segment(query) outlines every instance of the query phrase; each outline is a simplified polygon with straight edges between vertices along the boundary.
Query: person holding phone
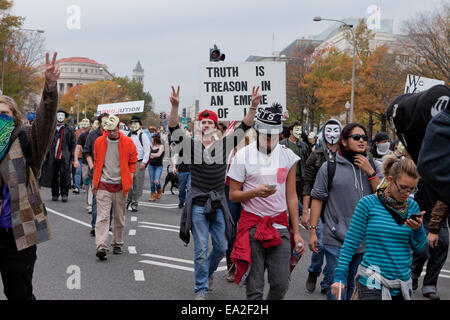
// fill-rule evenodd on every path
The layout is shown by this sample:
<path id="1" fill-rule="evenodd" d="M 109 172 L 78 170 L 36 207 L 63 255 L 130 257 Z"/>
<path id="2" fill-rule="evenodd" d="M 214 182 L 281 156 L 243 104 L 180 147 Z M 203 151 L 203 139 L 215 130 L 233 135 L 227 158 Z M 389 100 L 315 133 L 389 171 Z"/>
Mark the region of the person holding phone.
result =
<path id="1" fill-rule="evenodd" d="M 339 289 L 343 290 L 346 286 L 348 270 L 351 259 L 361 242 L 365 239 L 365 251 L 357 272 L 356 279 L 357 285 L 353 299 L 366 300 L 410 300 L 412 292 L 412 281 L 410 276 L 411 252 L 420 253 L 426 249 L 428 239 L 424 228 L 422 224 L 424 211 L 420 212 L 419 206 L 409 195 L 417 190 L 419 175 L 416 166 L 412 160 L 407 158 L 398 159 L 395 155 L 390 155 L 385 158 L 382 169 L 383 175 L 388 178 L 377 189 L 376 193 L 362 198 L 358 203 L 343 245 L 341 249 L 337 268 L 331 290 L 333 295 L 338 296 Z"/>
<path id="2" fill-rule="evenodd" d="M 251 300 L 263 300 L 265 277 L 265 270 L 267 270 L 270 287 L 267 300 L 280 300 L 284 298 L 289 286 L 290 260 L 294 250 L 300 257 L 304 251 L 304 242 L 299 232 L 298 199 L 296 192 L 296 166 L 300 158 L 290 149 L 278 143 L 280 134 L 282 130 L 282 106 L 275 102 L 271 107 L 259 108 L 254 128 L 257 135 L 256 141 L 238 151 L 234 157 L 228 173 L 230 179 L 230 190 L 229 197 L 232 202 L 241 203 L 242 209 L 238 225 L 236 238 L 231 255 L 232 262 L 236 265 L 235 282 L 240 285 L 246 284 L 246 299 Z"/>

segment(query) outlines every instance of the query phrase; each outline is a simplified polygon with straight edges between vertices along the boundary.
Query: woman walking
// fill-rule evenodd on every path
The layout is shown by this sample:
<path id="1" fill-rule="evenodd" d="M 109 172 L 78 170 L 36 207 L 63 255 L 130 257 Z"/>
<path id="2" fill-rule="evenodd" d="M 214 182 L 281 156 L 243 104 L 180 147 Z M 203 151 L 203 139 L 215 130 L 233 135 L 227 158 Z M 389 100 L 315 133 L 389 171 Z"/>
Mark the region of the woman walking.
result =
<path id="1" fill-rule="evenodd" d="M 157 134 L 152 137 L 152 144 L 150 157 L 148 170 L 149 170 L 150 181 L 151 191 L 151 196 L 149 201 L 154 201 L 162 197 L 162 190 L 160 180 L 162 173 L 164 155 L 165 153 L 164 146 L 162 143 L 160 135 Z"/>
<path id="2" fill-rule="evenodd" d="M 399 159 L 394 155 L 390 155 L 385 158 L 382 169 L 384 176 L 388 178 L 378 188 L 376 193 L 362 198 L 358 203 L 341 251 L 332 288 L 332 292 L 337 298 L 341 290 L 345 289 L 349 263 L 357 248 L 364 239 L 366 243 L 364 256 L 356 274 L 356 287 L 354 299 L 367 300 L 410 300 L 412 291 L 412 281 L 410 277 L 411 255 L 411 250 L 418 253 L 422 252 L 427 246 L 427 238 L 422 222 L 424 212 L 420 212 L 419 205 L 408 196 L 416 190 L 419 177 L 415 164 L 411 159 L 405 158 Z"/>

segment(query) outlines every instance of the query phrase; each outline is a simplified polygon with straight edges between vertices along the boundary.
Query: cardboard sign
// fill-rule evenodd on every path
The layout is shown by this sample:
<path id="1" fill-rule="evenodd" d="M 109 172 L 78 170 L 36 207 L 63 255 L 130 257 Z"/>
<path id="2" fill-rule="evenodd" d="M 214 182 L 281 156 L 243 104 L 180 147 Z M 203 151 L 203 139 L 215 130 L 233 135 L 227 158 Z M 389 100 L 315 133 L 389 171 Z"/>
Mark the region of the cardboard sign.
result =
<path id="1" fill-rule="evenodd" d="M 207 109 L 211 110 L 217 113 L 219 121 L 232 121 L 236 120 L 241 121 L 245 116 L 251 104 L 252 90 L 253 86 L 260 86 L 259 92 L 261 95 L 261 100 L 258 108 L 269 106 L 276 102 L 283 106 L 283 111 L 286 110 L 286 87 L 285 62 L 244 62 L 240 63 L 222 62 L 211 62 L 213 63 L 201 64 L 199 71 L 199 98 L 200 111 Z"/>
<path id="2" fill-rule="evenodd" d="M 107 113 L 111 115 L 113 114 L 115 115 L 135 113 L 139 113 L 144 111 L 144 100 L 139 100 L 141 101 L 134 101 L 118 103 L 110 104 L 104 104 L 98 105 L 96 116 L 97 114 L 97 116 L 103 113 Z"/>
<path id="3" fill-rule="evenodd" d="M 441 80 L 427 78 L 419 76 L 413 75 L 408 74 L 407 76 L 405 88 L 405 92 L 403 93 L 416 93 L 424 91 L 436 85 L 443 84 L 445 84 L 445 82 Z"/>

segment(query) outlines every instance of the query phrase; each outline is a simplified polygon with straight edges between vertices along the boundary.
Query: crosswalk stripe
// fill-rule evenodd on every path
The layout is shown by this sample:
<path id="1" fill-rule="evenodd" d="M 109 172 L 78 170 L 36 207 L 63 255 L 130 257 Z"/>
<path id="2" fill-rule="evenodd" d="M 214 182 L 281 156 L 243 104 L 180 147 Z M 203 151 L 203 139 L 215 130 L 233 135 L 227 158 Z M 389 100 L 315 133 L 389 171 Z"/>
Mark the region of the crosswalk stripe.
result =
<path id="1" fill-rule="evenodd" d="M 177 230 L 165 228 L 156 227 L 152 226 L 144 226 L 140 225 L 137 227 L 152 229 L 167 231 L 170 231 L 178 233 L 179 231 Z"/>
<path id="2" fill-rule="evenodd" d="M 163 263 L 150 260 L 143 260 L 138 262 L 143 263 L 165 267 L 182 270 L 194 272 L 194 268 L 186 267 L 173 264 Z"/>
<path id="3" fill-rule="evenodd" d="M 160 224 L 158 223 L 146 222 L 143 221 L 138 223 L 143 224 L 145 224 L 158 226 L 165 227 L 173 228 L 179 230 L 179 227 L 174 225 Z"/>

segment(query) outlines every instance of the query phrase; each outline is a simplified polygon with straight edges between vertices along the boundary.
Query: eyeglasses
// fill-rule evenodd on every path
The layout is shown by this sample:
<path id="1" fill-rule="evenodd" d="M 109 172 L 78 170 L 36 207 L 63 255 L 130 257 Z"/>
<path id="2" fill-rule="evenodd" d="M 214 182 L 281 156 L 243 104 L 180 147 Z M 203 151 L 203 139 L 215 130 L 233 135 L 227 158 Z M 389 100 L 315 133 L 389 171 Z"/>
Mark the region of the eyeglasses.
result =
<path id="1" fill-rule="evenodd" d="M 358 141 L 362 138 L 365 141 L 369 140 L 368 139 L 367 135 L 355 134 L 354 134 L 350 136 L 354 141 Z"/>
<path id="2" fill-rule="evenodd" d="M 417 187 L 411 188 L 407 188 L 399 187 L 396 182 L 393 183 L 396 185 L 397 189 L 398 192 L 404 194 L 408 193 L 413 194 L 417 192 L 418 190 L 418 188 Z"/>

